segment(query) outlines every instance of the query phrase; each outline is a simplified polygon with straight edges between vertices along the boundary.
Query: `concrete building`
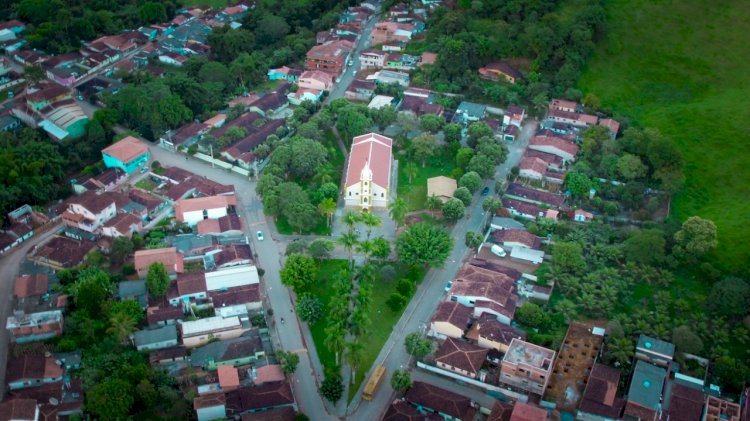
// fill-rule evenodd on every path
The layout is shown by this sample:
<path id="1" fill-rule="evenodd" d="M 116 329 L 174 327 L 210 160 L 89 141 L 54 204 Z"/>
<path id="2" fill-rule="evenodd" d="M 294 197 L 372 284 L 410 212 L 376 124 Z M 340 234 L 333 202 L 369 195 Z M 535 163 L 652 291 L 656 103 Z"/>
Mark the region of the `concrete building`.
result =
<path id="1" fill-rule="evenodd" d="M 386 209 L 389 202 L 391 174 L 392 168 L 392 139 L 375 133 L 371 133 L 353 138 L 352 146 L 345 177 L 345 206 L 350 207 L 356 207 L 363 211 L 367 211 L 374 208 L 381 209 Z"/>
<path id="2" fill-rule="evenodd" d="M 150 158 L 150 153 L 148 147 L 132 136 L 128 136 L 123 139 L 102 150 L 103 162 L 107 168 L 119 168 L 129 174 L 133 173 L 137 169 L 146 163 Z"/>
<path id="3" fill-rule="evenodd" d="M 555 355 L 555 351 L 517 339 L 513 339 L 501 363 L 501 369 L 500 382 L 510 385 L 541 396 L 545 391 L 550 377 L 552 373 Z"/>
<path id="4" fill-rule="evenodd" d="M 219 195 L 217 196 L 212 196 L 183 199 L 177 200 L 174 205 L 175 218 L 179 221 L 192 226 L 205 219 L 219 219 L 233 212 L 234 207 L 237 205 L 237 198 L 233 195 Z"/>

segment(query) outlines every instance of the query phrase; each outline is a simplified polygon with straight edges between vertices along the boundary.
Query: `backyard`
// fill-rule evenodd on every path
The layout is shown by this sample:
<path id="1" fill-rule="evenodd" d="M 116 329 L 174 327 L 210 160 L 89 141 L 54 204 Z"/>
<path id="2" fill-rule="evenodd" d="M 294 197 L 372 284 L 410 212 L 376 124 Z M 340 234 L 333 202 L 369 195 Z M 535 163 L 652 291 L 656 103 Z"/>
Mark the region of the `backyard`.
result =
<path id="1" fill-rule="evenodd" d="M 446 153 L 442 147 L 439 154 L 426 161 L 425 167 L 419 166 L 417 175 L 409 182 L 409 178 L 406 173 L 408 159 L 401 159 L 398 168 L 398 181 L 397 196 L 405 200 L 409 206 L 409 211 L 424 209 L 427 196 L 427 179 L 437 176 L 450 176 L 456 166 L 454 158 Z"/>
<path id="2" fill-rule="evenodd" d="M 355 385 L 350 385 L 348 400 L 351 400 L 370 369 L 392 331 L 393 327 L 401 317 L 402 311 L 392 312 L 386 303 L 389 296 L 396 291 L 397 280 L 387 281 L 378 278 L 376 281 L 377 287 L 372 289 L 372 303 L 370 307 L 370 319 L 373 323 L 370 328 L 370 332 L 362 342 L 364 351 L 362 365 L 357 369 Z M 319 264 L 318 281 L 314 286 L 311 292 L 327 307 L 333 293 L 331 278 L 347 266 L 347 260 L 324 260 Z M 325 338 L 326 318 L 325 316 L 310 327 L 320 361 L 326 370 L 336 370 L 335 354 L 325 346 Z M 404 265 L 395 264 L 398 273 L 407 273 L 407 277 L 417 282 L 421 281 L 424 275 L 423 271 L 410 269 Z M 343 369 L 348 371 L 348 366 Z"/>
<path id="3" fill-rule="evenodd" d="M 746 47 L 746 29 L 750 16 L 750 10 L 745 3 L 722 0 L 710 7 L 700 1 L 664 2 L 614 0 L 608 3 L 608 35 L 596 51 L 580 82 L 584 94 L 592 93 L 599 97 L 604 108 L 611 108 L 615 116 L 629 123 L 658 129 L 676 142 L 685 159 L 686 185 L 672 202 L 672 215 L 681 221 L 695 214 L 713 220 L 718 227 L 719 247 L 710 257 L 722 270 L 748 273 L 744 263 L 750 256 L 750 201 L 745 199 L 750 196 L 750 157 L 742 152 L 750 132 L 744 123 L 750 119 L 750 73 L 741 70 L 750 59 L 750 51 Z"/>

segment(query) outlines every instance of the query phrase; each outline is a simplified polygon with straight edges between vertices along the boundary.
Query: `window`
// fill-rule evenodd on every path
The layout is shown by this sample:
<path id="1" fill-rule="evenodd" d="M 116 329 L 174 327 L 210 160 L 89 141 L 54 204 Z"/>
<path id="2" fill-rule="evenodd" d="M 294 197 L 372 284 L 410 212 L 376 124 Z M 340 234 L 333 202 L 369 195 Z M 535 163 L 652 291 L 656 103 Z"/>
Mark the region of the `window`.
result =
<path id="1" fill-rule="evenodd" d="M 366 180 L 364 183 L 364 186 L 367 186 L 368 184 L 368 183 Z"/>
<path id="2" fill-rule="evenodd" d="M 365 202 L 363 203 L 367 203 L 368 199 L 367 201 L 367 197 L 365 197 L 363 201 Z"/>
<path id="3" fill-rule="evenodd" d="M 381 198 L 383 198 L 384 197 L 384 193 L 381 193 Z"/>
<path id="4" fill-rule="evenodd" d="M 352 192 L 350 190 L 349 192 L 349 196 L 352 196 Z"/>

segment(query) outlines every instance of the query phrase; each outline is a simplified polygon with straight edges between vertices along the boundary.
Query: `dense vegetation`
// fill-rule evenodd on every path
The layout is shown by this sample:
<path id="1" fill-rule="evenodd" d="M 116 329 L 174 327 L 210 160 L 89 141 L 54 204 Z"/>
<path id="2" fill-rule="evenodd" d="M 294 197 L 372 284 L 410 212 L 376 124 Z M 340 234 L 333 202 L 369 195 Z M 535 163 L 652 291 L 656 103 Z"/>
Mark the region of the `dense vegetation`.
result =
<path id="1" fill-rule="evenodd" d="M 561 96 L 574 85 L 585 62 L 603 32 L 604 10 L 599 0 L 563 1 L 540 1 L 516 0 L 500 2 L 479 2 L 459 1 L 457 10 L 439 9 L 428 22 L 429 31 L 424 42 L 416 42 L 410 47 L 414 52 L 427 51 L 439 52 L 438 60 L 430 69 L 413 77 L 415 83 L 428 85 L 442 92 L 461 92 L 470 97 L 487 97 L 498 102 L 517 102 L 521 99 L 527 99 L 540 109 L 545 108 L 549 98 Z M 522 69 L 526 76 L 526 81 L 512 86 L 494 83 L 486 83 L 478 79 L 477 69 L 488 63 L 505 59 Z"/>

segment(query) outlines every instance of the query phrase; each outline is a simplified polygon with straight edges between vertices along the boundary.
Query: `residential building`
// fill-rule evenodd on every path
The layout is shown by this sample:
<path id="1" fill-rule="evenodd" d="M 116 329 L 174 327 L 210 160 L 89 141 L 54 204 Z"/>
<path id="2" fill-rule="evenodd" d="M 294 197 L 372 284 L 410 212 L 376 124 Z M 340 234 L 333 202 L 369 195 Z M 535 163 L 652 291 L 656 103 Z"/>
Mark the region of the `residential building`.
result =
<path id="1" fill-rule="evenodd" d="M 37 273 L 32 275 L 24 274 L 16 278 L 14 282 L 14 296 L 20 300 L 33 297 L 40 297 L 48 293 L 49 284 L 48 275 L 45 273 Z"/>
<path id="2" fill-rule="evenodd" d="M 542 180 L 547 172 L 548 165 L 545 161 L 539 158 L 533 157 L 524 157 L 519 165 L 519 176 L 527 178 L 534 180 Z"/>
<path id="3" fill-rule="evenodd" d="M 248 311 L 257 311 L 262 309 L 262 303 L 259 284 L 252 284 L 243 286 L 211 291 L 207 293 L 214 307 L 230 306 L 235 305 L 244 305 Z"/>
<path id="4" fill-rule="evenodd" d="M 167 248 L 140 250 L 136 250 L 134 258 L 134 265 L 138 275 L 141 278 L 145 278 L 148 272 L 150 265 L 157 262 L 161 263 L 165 266 L 166 272 L 173 275 L 184 272 L 184 262 L 182 254 L 177 251 L 175 247 L 169 247 Z"/>
<path id="5" fill-rule="evenodd" d="M 370 37 L 371 45 L 379 45 L 394 42 L 407 42 L 411 39 L 414 32 L 416 32 L 414 25 L 407 23 L 401 23 L 390 21 L 385 21 L 383 22 L 378 22 L 373 29 Z"/>
<path id="6" fill-rule="evenodd" d="M 445 176 L 438 176 L 427 179 L 427 197 L 435 196 L 444 203 L 453 197 L 453 195 L 458 188 L 456 180 Z"/>
<path id="7" fill-rule="evenodd" d="M 489 224 L 492 230 L 520 229 L 525 229 L 525 226 L 521 223 L 512 218 L 500 217 L 494 216 Z"/>
<path id="8" fill-rule="evenodd" d="M 298 82 L 299 88 L 323 91 L 330 91 L 334 85 L 334 79 L 332 75 L 323 71 L 311 70 L 307 70 L 300 75 Z"/>
<path id="9" fill-rule="evenodd" d="M 487 349 L 448 337 L 442 344 L 435 353 L 434 357 L 437 367 L 474 379 L 477 378 L 484 380 L 480 374 L 480 370 L 486 358 L 488 351 Z"/>
<path id="10" fill-rule="evenodd" d="M 182 307 L 164 306 L 166 307 L 148 307 L 146 310 L 147 321 L 150 326 L 162 326 L 175 324 L 183 320 L 185 315 Z"/>
<path id="11" fill-rule="evenodd" d="M 403 400 L 393 400 L 387 410 L 381 421 L 433 421 L 442 420 L 443 418 L 433 414 L 425 414 L 417 410 L 416 407 Z"/>
<path id="12" fill-rule="evenodd" d="M 515 246 L 511 248 L 510 257 L 511 260 L 518 261 L 524 263 L 530 263 L 536 265 L 540 264 L 543 262 L 545 254 L 544 251 L 533 249 L 526 247 Z"/>
<path id="13" fill-rule="evenodd" d="M 128 238 L 132 237 L 132 234 L 140 232 L 143 227 L 143 219 L 131 213 L 120 213 L 102 225 L 102 234 L 105 236 L 114 238 L 123 236 Z"/>
<path id="14" fill-rule="evenodd" d="M 509 249 L 517 246 L 520 247 L 525 247 L 533 249 L 538 249 L 541 244 L 541 239 L 532 234 L 528 231 L 524 229 L 506 229 L 494 231 L 492 235 L 495 242 Z"/>
<path id="15" fill-rule="evenodd" d="M 51 356 L 47 357 L 42 355 L 25 355 L 20 357 L 8 359 L 5 378 L 9 388 L 12 391 L 39 386 L 47 384 L 61 382 L 63 379 L 63 369 L 56 363 L 55 358 Z"/>
<path id="16" fill-rule="evenodd" d="M 441 339 L 452 338 L 461 338 L 469 325 L 472 314 L 472 309 L 457 302 L 449 301 L 445 301 L 440 303 L 432 317 L 429 330 L 427 334 Z"/>
<path id="17" fill-rule="evenodd" d="M 281 67 L 276 69 L 270 69 L 267 73 L 269 80 L 283 80 L 291 82 L 295 82 L 299 81 L 300 77 L 303 73 L 302 70 L 290 68 L 286 66 Z"/>
<path id="18" fill-rule="evenodd" d="M 514 338 L 511 343 L 501 363 L 501 369 L 500 382 L 541 396 L 545 391 L 550 377 L 552 373 L 555 355 L 555 351 Z"/>
<path id="19" fill-rule="evenodd" d="M 394 97 L 389 96 L 385 95 L 375 95 L 372 99 L 368 105 L 368 109 L 380 109 L 389 106 L 393 107 L 397 102 Z"/>
<path id="20" fill-rule="evenodd" d="M 507 212 L 514 216 L 533 220 L 540 217 L 544 217 L 546 210 L 542 208 L 534 203 L 527 202 L 519 200 L 507 198 L 501 199 L 503 207 Z"/>
<path id="21" fill-rule="evenodd" d="M 555 110 L 573 113 L 577 112 L 578 106 L 577 102 L 567 100 L 559 99 L 553 99 L 550 103 L 548 107 L 550 111 Z"/>
<path id="22" fill-rule="evenodd" d="M 638 359 L 636 363 L 627 397 L 624 413 L 625 418 L 644 420 L 656 420 L 662 408 L 663 389 L 667 378 L 667 370 Z"/>
<path id="23" fill-rule="evenodd" d="M 192 226 L 205 219 L 218 219 L 234 212 L 234 207 L 237 206 L 237 198 L 233 195 L 219 195 L 217 196 L 212 196 L 183 199 L 177 200 L 174 205 L 175 218 L 179 221 Z"/>
<path id="24" fill-rule="evenodd" d="M 462 101 L 459 105 L 454 115 L 453 121 L 467 125 L 473 122 L 484 120 L 486 116 L 486 105 L 474 103 L 466 101 Z"/>
<path id="25" fill-rule="evenodd" d="M 189 57 L 175 53 L 175 52 L 168 51 L 159 55 L 158 58 L 160 62 L 171 66 L 180 67 L 189 60 Z"/>
<path id="26" fill-rule="evenodd" d="M 14 421 L 40 421 L 40 405 L 37 405 L 37 399 L 9 399 L 0 403 L 0 416 L 3 420 Z"/>
<path id="27" fill-rule="evenodd" d="M 376 85 L 374 81 L 354 79 L 348 87 L 345 93 L 345 96 L 347 99 L 359 101 L 369 101 L 373 95 L 375 90 Z"/>
<path id="28" fill-rule="evenodd" d="M 482 78 L 495 81 L 504 80 L 509 83 L 514 84 L 523 77 L 519 71 L 507 63 L 503 62 L 493 62 L 495 63 L 490 63 L 483 67 L 479 68 L 478 72 Z"/>
<path id="29" fill-rule="evenodd" d="M 609 131 L 610 137 L 611 139 L 615 139 L 619 131 L 620 127 L 620 123 L 615 120 L 611 118 L 604 118 L 598 121 L 598 125 L 607 127 Z"/>
<path id="30" fill-rule="evenodd" d="M 313 47 L 307 53 L 305 66 L 307 70 L 320 70 L 335 75 L 341 74 L 351 51 L 353 50 L 353 43 L 345 40 L 332 40 Z"/>
<path id="31" fill-rule="evenodd" d="M 175 325 L 165 325 L 157 328 L 136 331 L 131 336 L 131 340 L 138 351 L 147 351 L 166 348 L 176 346 L 178 345 L 177 332 Z"/>
<path id="32" fill-rule="evenodd" d="M 122 207 L 130 201 L 123 193 L 109 192 L 105 192 L 100 194 L 94 191 L 89 191 L 77 196 L 73 196 L 66 200 L 67 207 L 63 207 L 64 209 L 61 216 L 65 225 L 91 233 L 98 231 L 105 223 L 116 216 L 118 207 Z"/>
<path id="33" fill-rule="evenodd" d="M 167 292 L 167 299 L 172 307 L 182 304 L 187 307 L 189 303 L 207 299 L 207 290 L 204 272 L 191 272 L 178 274 L 175 281 Z"/>
<path id="34" fill-rule="evenodd" d="M 466 334 L 466 338 L 477 344 L 479 346 L 486 349 L 494 349 L 506 354 L 512 339 L 526 340 L 526 333 L 511 326 L 501 323 L 493 314 L 487 313 L 483 313 L 474 323 Z"/>
<path id="35" fill-rule="evenodd" d="M 132 173 L 137 169 L 148 162 L 150 158 L 150 153 L 148 147 L 133 136 L 128 136 L 123 139 L 113 144 L 102 150 L 103 162 L 107 168 L 119 168 L 128 174 Z"/>
<path id="36" fill-rule="evenodd" d="M 260 415 L 265 411 L 278 408 L 289 407 L 296 409 L 296 405 L 289 382 L 285 380 L 283 381 L 267 383 L 259 386 L 245 387 L 239 388 L 226 393 L 226 404 L 227 412 L 230 418 L 244 414 L 251 414 L 249 418 L 254 418 Z"/>
<path id="37" fill-rule="evenodd" d="M 550 153 L 534 150 L 527 149 L 524 154 L 524 159 L 529 158 L 536 158 L 540 159 L 546 163 L 547 168 L 559 171 L 563 168 L 563 159 L 556 155 Z"/>
<path id="38" fill-rule="evenodd" d="M 367 80 L 374 80 L 378 84 L 398 84 L 404 87 L 408 87 L 410 83 L 410 77 L 408 73 L 388 70 L 380 70 L 374 74 L 367 76 Z"/>
<path id="39" fill-rule="evenodd" d="M 242 335 L 245 330 L 238 317 L 223 318 L 219 316 L 216 316 L 192 321 L 185 321 L 179 325 L 181 330 L 183 346 L 193 348 L 208 343 L 211 339 L 216 338 L 223 340 L 236 338 Z"/>
<path id="40" fill-rule="evenodd" d="M 62 335 L 63 331 L 63 314 L 61 310 L 53 310 L 27 314 L 21 312 L 17 312 L 7 318 L 6 329 L 10 332 L 11 342 L 18 343 L 22 343 L 43 340 Z"/>
<path id="41" fill-rule="evenodd" d="M 384 67 L 385 63 L 385 58 L 387 54 L 385 51 L 374 49 L 366 49 L 361 52 L 359 57 L 360 63 L 362 69 L 374 68 L 379 69 Z"/>
<path id="42" fill-rule="evenodd" d="M 561 207 L 565 201 L 565 195 L 552 193 L 542 190 L 531 188 L 518 183 L 511 183 L 506 190 L 506 196 L 510 198 L 531 203 L 544 205 L 555 208 Z"/>
<path id="43" fill-rule="evenodd" d="M 205 219 L 198 222 L 196 228 L 199 235 L 232 236 L 242 234 L 242 223 L 240 217 L 236 215 L 228 215 L 215 219 Z"/>
<path id="44" fill-rule="evenodd" d="M 625 404 L 625 400 L 617 396 L 617 392 L 620 379 L 620 370 L 603 365 L 598 363 L 594 363 L 583 393 L 577 413 L 577 419 L 584 421 L 613 421 L 621 419 Z"/>
<path id="45" fill-rule="evenodd" d="M 392 162 L 392 139 L 375 133 L 370 133 L 353 138 L 345 179 L 345 206 L 350 207 L 356 207 L 364 211 L 374 208 L 379 209 L 386 209 L 389 202 Z"/>
<path id="46" fill-rule="evenodd" d="M 541 408 L 519 401 L 517 401 L 513 406 L 509 421 L 547 421 L 547 411 Z"/>
<path id="47" fill-rule="evenodd" d="M 221 366 L 227 366 L 236 367 L 251 364 L 265 358 L 265 353 L 262 341 L 257 330 L 253 330 L 250 335 L 247 333 L 241 337 L 213 342 L 203 346 L 193 349 L 189 358 L 190 364 L 194 367 L 201 367 L 207 370 L 214 370 Z"/>
<path id="48" fill-rule="evenodd" d="M 82 263 L 86 255 L 97 246 L 96 242 L 85 239 L 77 239 L 61 236 L 55 236 L 49 241 L 38 247 L 34 254 L 33 261 L 39 264 L 51 267 L 58 270 L 65 268 L 72 268 Z"/>
<path id="49" fill-rule="evenodd" d="M 173 362 L 180 361 L 184 361 L 187 357 L 187 348 L 180 346 L 176 346 L 174 347 L 166 348 L 158 350 L 155 350 L 149 353 L 149 361 L 152 366 L 156 364 L 167 364 Z"/>
<path id="50" fill-rule="evenodd" d="M 404 396 L 405 400 L 415 406 L 418 411 L 437 414 L 445 420 L 468 421 L 473 421 L 478 411 L 475 404 L 468 398 L 450 391 L 419 381 L 414 381 L 411 387 Z"/>
<path id="51" fill-rule="evenodd" d="M 542 135 L 537 135 L 530 142 L 528 148 L 532 150 L 544 152 L 552 154 L 562 158 L 564 162 L 573 162 L 580 148 L 573 142 L 556 136 Z"/>
<path id="52" fill-rule="evenodd" d="M 703 421 L 735 421 L 746 420 L 742 418 L 740 405 L 736 403 L 728 401 L 719 397 L 708 395 L 705 401 L 705 411 Z M 750 405 L 750 403 L 746 400 L 744 405 Z"/>
<path id="53" fill-rule="evenodd" d="M 219 419 L 226 419 L 226 396 L 222 393 L 215 393 L 202 396 L 196 396 L 193 401 L 193 406 L 197 416 L 198 421 L 211 421 Z"/>
<path id="54" fill-rule="evenodd" d="M 511 104 L 505 110 L 503 118 L 503 127 L 514 126 L 520 128 L 525 117 L 525 109 L 519 106 Z"/>
<path id="55" fill-rule="evenodd" d="M 236 368 L 224 365 L 217 367 L 217 373 L 220 387 L 222 391 L 228 391 L 236 389 L 240 386 L 239 374 Z"/>
<path id="56" fill-rule="evenodd" d="M 577 222 L 586 222 L 593 219 L 594 215 L 590 212 L 585 211 L 581 209 L 576 209 L 571 215 L 573 220 Z"/>
<path id="57" fill-rule="evenodd" d="M 170 150 L 175 150 L 177 147 L 182 146 L 188 147 L 200 139 L 203 135 L 209 131 L 210 127 L 204 123 L 191 122 L 183 126 L 173 133 L 171 129 L 167 131 L 164 136 L 160 137 L 159 142 L 160 146 Z"/>
<path id="58" fill-rule="evenodd" d="M 670 365 L 674 358 L 675 348 L 674 344 L 651 337 L 644 334 L 641 334 L 636 345 L 635 358 L 658 366 L 667 367 Z"/>
<path id="59" fill-rule="evenodd" d="M 692 385 L 688 386 L 676 381 L 670 381 L 667 386 L 668 392 L 665 392 L 664 410 L 662 413 L 662 419 L 678 421 L 683 421 L 698 420 L 702 419 L 704 412 L 704 404 L 706 397 L 702 388 Z"/>
<path id="60" fill-rule="evenodd" d="M 453 281 L 448 293 L 449 299 L 474 309 L 473 315 L 476 319 L 483 313 L 493 314 L 501 323 L 509 325 L 514 316 L 518 297 L 516 293 L 516 282 L 507 275 L 471 265 L 465 264 Z"/>

